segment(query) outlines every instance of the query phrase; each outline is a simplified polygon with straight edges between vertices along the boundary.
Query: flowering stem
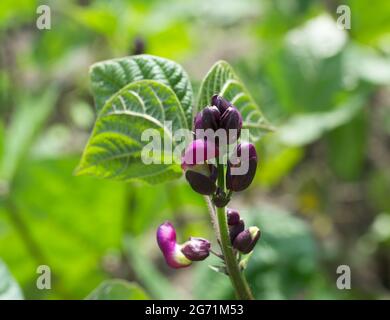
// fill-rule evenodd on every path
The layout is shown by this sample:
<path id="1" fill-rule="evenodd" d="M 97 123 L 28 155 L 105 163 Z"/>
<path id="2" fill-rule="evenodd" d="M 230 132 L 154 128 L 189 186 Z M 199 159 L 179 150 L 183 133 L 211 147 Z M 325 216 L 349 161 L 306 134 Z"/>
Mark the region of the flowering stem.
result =
<path id="1" fill-rule="evenodd" d="M 254 300 L 253 296 L 244 276 L 240 271 L 239 265 L 237 260 L 234 254 L 231 246 L 229 234 L 228 229 L 225 207 L 217 208 L 217 217 L 219 232 L 220 243 L 226 266 L 229 277 L 235 290 L 236 295 L 238 299 L 243 300 Z M 224 187 L 224 171 L 222 165 L 218 165 L 218 172 L 220 173 L 218 177 L 218 185 L 223 191 Z"/>

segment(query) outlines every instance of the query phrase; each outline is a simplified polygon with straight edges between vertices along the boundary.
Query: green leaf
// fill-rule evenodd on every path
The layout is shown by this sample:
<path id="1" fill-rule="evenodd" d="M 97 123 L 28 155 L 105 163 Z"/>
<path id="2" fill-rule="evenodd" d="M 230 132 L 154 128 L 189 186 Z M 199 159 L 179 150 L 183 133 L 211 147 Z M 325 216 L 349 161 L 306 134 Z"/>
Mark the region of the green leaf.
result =
<path id="1" fill-rule="evenodd" d="M 113 280 L 109 280 L 105 281 L 98 286 L 91 294 L 86 297 L 87 300 L 148 300 L 149 298 L 145 292 L 140 286 L 135 283 L 128 282 L 124 280 L 117 279 Z"/>
<path id="2" fill-rule="evenodd" d="M 160 82 L 168 86 L 173 90 L 181 104 L 186 116 L 187 123 L 187 127 L 191 127 L 193 114 L 192 108 L 193 96 L 191 84 L 187 74 L 180 65 L 170 60 L 150 55 L 138 55 L 100 62 L 93 65 L 90 70 L 90 76 L 92 89 L 96 104 L 96 108 L 98 112 L 102 109 L 108 99 L 117 92 L 128 84 L 136 81 L 149 79 Z"/>
<path id="3" fill-rule="evenodd" d="M 84 174 L 127 181 L 131 179 L 138 179 L 152 183 L 156 183 L 176 178 L 182 174 L 178 163 L 164 164 L 164 154 L 161 155 L 161 164 L 146 164 L 142 162 L 141 153 L 143 147 L 150 141 L 142 141 L 141 137 L 143 132 L 148 129 L 155 129 L 161 139 L 161 148 L 166 143 L 171 143 L 174 149 L 175 144 L 172 140 L 172 131 L 186 127 L 186 123 L 184 113 L 177 98 L 171 89 L 163 84 L 152 80 L 142 80 L 129 84 L 107 101 L 98 118 L 77 170 L 77 174 L 82 175 Z M 164 121 L 172 121 L 172 128 L 165 127 Z"/>
<path id="4" fill-rule="evenodd" d="M 23 299 L 23 295 L 21 289 L 8 270 L 5 264 L 0 259 L 0 300 L 19 300 Z"/>
<path id="5" fill-rule="evenodd" d="M 272 127 L 267 121 L 253 99 L 249 94 L 241 81 L 227 62 L 223 61 L 218 61 L 210 70 L 202 82 L 198 99 L 198 110 L 210 104 L 211 97 L 215 94 L 219 94 L 234 104 L 241 113 L 243 118 L 243 128 L 249 129 L 250 133 L 250 138 L 253 142 L 257 140 L 265 133 L 274 129 Z"/>
<path id="6" fill-rule="evenodd" d="M 0 206 L 0 253 L 19 282 L 27 299 L 64 299 L 68 298 L 81 299 L 85 297 L 107 277 L 105 262 L 120 259 L 120 247 L 123 234 L 123 221 L 128 212 L 128 195 L 133 190 L 124 184 L 113 181 L 74 177 L 72 173 L 79 159 L 74 156 L 57 159 L 30 159 L 23 164 L 15 176 L 11 196 L 20 217 L 29 230 L 37 245 L 45 255 L 45 259 L 42 263 L 50 266 L 54 274 L 52 290 L 40 290 L 34 285 L 38 276 L 36 272 L 37 262 L 29 250 L 29 246 L 20 236 L 20 232 L 9 217 L 12 212 L 8 212 Z"/>

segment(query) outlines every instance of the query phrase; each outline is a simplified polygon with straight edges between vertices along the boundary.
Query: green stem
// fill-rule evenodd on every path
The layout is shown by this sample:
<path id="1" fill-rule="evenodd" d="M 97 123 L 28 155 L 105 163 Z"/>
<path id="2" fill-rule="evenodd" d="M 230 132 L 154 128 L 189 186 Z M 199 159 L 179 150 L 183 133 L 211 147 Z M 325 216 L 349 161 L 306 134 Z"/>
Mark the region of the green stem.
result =
<path id="1" fill-rule="evenodd" d="M 231 245 L 230 240 L 228 229 L 226 213 L 224 207 L 222 208 L 217 208 L 217 217 L 220 243 L 226 266 L 228 275 L 235 290 L 236 295 L 238 299 L 243 300 L 252 300 L 254 299 L 250 289 L 247 283 L 243 273 L 241 273 L 237 260 L 235 256 Z M 222 165 L 218 165 L 219 176 L 218 177 L 218 185 L 223 191 L 224 187 L 224 171 Z"/>

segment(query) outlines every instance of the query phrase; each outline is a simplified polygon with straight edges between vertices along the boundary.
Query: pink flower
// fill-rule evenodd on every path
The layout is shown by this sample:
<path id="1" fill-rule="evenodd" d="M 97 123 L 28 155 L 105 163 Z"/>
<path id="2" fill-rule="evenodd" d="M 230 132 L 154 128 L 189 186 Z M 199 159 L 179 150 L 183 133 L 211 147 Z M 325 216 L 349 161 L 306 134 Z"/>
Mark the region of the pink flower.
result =
<path id="1" fill-rule="evenodd" d="M 176 232 L 174 226 L 169 222 L 165 222 L 158 227 L 157 234 L 157 242 L 161 250 L 168 265 L 173 268 L 183 268 L 189 266 L 194 261 L 198 261 L 206 259 L 208 257 L 210 248 L 210 244 L 208 240 L 201 238 L 195 238 L 191 237 L 188 241 L 181 245 L 176 242 Z"/>
<path id="2" fill-rule="evenodd" d="M 189 167 L 200 164 L 205 164 L 209 160 L 213 159 L 219 156 L 219 152 L 218 149 L 212 141 L 206 141 L 202 139 L 198 139 L 193 141 L 187 148 L 182 159 L 182 167 L 185 171 Z"/>

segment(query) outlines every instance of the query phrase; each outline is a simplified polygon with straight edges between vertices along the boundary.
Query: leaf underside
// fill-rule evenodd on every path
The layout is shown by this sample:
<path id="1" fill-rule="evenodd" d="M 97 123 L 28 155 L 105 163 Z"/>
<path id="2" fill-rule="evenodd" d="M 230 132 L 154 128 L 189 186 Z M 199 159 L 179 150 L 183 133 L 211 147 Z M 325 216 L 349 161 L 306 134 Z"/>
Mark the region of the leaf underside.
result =
<path id="1" fill-rule="evenodd" d="M 161 146 L 165 143 L 171 143 L 174 148 L 175 144 L 172 140 L 172 131 L 186 126 L 185 116 L 177 97 L 171 89 L 163 84 L 152 80 L 142 80 L 127 85 L 106 102 L 100 113 L 79 165 L 76 172 L 79 176 L 85 174 L 101 177 L 127 181 L 131 179 L 137 179 L 152 183 L 156 183 L 177 178 L 182 174 L 179 164 L 144 164 L 141 157 L 142 150 L 148 141 L 142 141 L 142 135 L 145 130 L 152 129 L 161 137 Z M 164 121 L 172 120 L 172 128 L 166 127 Z"/>

